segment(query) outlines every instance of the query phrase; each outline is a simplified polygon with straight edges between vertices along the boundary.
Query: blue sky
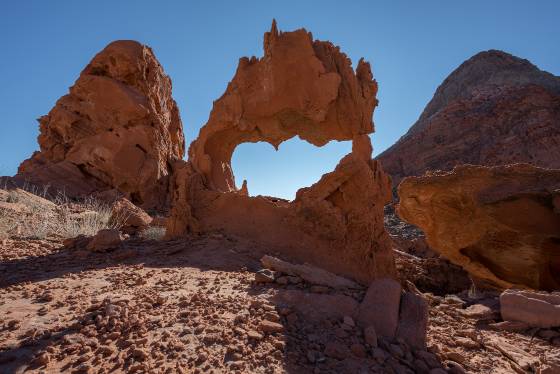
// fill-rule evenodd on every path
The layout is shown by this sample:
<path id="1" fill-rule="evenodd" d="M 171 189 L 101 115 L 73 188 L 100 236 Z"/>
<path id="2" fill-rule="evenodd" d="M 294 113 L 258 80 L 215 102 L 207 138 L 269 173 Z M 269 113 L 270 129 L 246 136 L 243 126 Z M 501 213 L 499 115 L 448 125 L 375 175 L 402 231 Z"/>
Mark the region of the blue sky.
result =
<path id="1" fill-rule="evenodd" d="M 329 40 L 338 45 L 356 63 L 361 56 L 371 62 L 374 75 L 379 84 L 379 106 L 374 115 L 376 132 L 372 137 L 376 154 L 393 144 L 414 122 L 443 79 L 464 60 L 481 50 L 500 49 L 529 60 L 542 69 L 560 76 L 560 1 L 485 0 L 481 1 L 301 1 L 105 1 L 85 2 L 79 1 L 7 0 L 0 3 L 0 39 L 2 51 L 0 62 L 0 174 L 14 174 L 18 164 L 38 148 L 36 141 L 38 127 L 35 119 L 48 112 L 60 96 L 64 95 L 91 58 L 109 42 L 119 39 L 134 39 L 151 46 L 173 83 L 173 93 L 180 109 L 188 145 L 196 136 L 199 129 L 207 120 L 213 101 L 221 96 L 235 71 L 239 56 L 262 56 L 262 34 L 269 29 L 272 18 L 276 18 L 280 29 L 286 31 L 304 27 L 320 40 Z M 233 155 L 233 167 L 238 183 L 247 178 L 250 193 L 292 198 L 298 188 L 312 184 L 324 173 L 332 170 L 342 156 L 349 152 L 351 144 L 332 142 L 320 149 L 298 139 L 293 139 L 281 145 L 278 153 L 267 143 L 241 144 Z"/>

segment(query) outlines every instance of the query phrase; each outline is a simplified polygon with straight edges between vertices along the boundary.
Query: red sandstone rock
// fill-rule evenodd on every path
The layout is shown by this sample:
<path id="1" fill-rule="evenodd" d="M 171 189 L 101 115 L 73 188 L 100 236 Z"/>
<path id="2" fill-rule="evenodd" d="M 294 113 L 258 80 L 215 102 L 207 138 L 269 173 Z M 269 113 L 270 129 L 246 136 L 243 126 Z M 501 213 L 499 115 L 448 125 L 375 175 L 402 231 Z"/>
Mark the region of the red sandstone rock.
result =
<path id="1" fill-rule="evenodd" d="M 500 296 L 500 310 L 504 321 L 513 321 L 522 322 L 528 326 L 544 328 L 560 326 L 560 292 L 552 293 L 517 290 L 506 290 Z"/>
<path id="2" fill-rule="evenodd" d="M 87 245 L 87 249 L 94 252 L 104 252 L 109 250 L 118 248 L 121 245 L 122 239 L 118 230 L 114 229 L 103 229 L 98 232 L 89 242 Z"/>
<path id="3" fill-rule="evenodd" d="M 372 79 L 369 63 L 360 59 L 355 72 L 352 68 L 349 58 L 330 42 L 314 41 L 311 34 L 304 29 L 288 32 L 279 32 L 274 21 L 271 30 L 264 35 L 264 57 L 241 58 L 235 75 L 222 96 L 214 104 L 208 123 L 201 129 L 198 137 L 189 147 L 189 159 L 196 171 L 202 174 L 208 187 L 220 191 L 235 191 L 236 187 L 230 164 L 231 156 L 237 145 L 247 142 L 266 141 L 276 147 L 284 141 L 296 136 L 317 146 L 321 146 L 332 140 L 351 140 L 357 135 L 369 134 L 373 131 L 372 114 L 376 104 L 377 83 Z"/>
<path id="4" fill-rule="evenodd" d="M 134 203 L 147 208 L 162 208 L 166 203 L 170 165 L 175 160 L 183 159 L 184 151 L 184 141 L 179 111 L 171 95 L 171 82 L 150 48 L 134 41 L 115 41 L 97 54 L 80 75 L 68 94 L 59 99 L 48 115 L 41 117 L 39 143 L 41 150 L 20 165 L 16 180 L 25 180 L 37 185 L 49 184 L 56 189 L 63 190 L 70 196 L 86 195 L 115 188 L 122 192 Z"/>
<path id="5" fill-rule="evenodd" d="M 299 262 L 308 262 L 332 272 L 350 277 L 365 284 L 378 277 L 395 277 L 395 268 L 389 239 L 383 225 L 383 207 L 390 199 L 390 181 L 378 163 L 371 159 L 372 146 L 368 134 L 373 132 L 372 114 L 376 103 L 377 84 L 372 78 L 369 64 L 360 59 L 355 72 L 348 58 L 329 42 L 313 41 L 311 34 L 302 29 L 285 33 L 279 32 L 274 22 L 271 31 L 265 34 L 263 58 L 241 59 L 236 73 L 222 97 L 215 102 L 209 120 L 189 149 L 189 161 L 174 163 L 174 195 L 171 216 L 167 222 L 167 233 L 171 238 L 189 233 L 220 231 L 229 235 L 245 237 L 260 243 Z M 353 140 L 353 152 L 343 158 L 334 171 L 325 175 L 313 186 L 299 190 L 293 202 L 264 197 L 248 197 L 247 184 L 237 190 L 231 168 L 231 156 L 236 146 L 245 142 L 266 141 L 275 146 L 295 136 L 320 147 L 331 140 Z"/>
<path id="6" fill-rule="evenodd" d="M 553 201 L 557 197 L 560 184 L 560 170 L 548 170 L 524 164 L 517 164 L 508 166 L 489 167 L 466 165 L 457 167 L 451 172 L 443 172 L 407 178 L 399 185 L 400 204 L 397 212 L 402 219 L 421 228 L 425 232 L 427 241 L 431 248 L 462 267 L 476 277 L 506 288 L 512 285 L 537 289 L 551 290 L 560 288 L 560 215 L 554 210 Z"/>
<path id="7" fill-rule="evenodd" d="M 364 327 L 373 326 L 377 334 L 389 338 L 394 338 L 399 321 L 399 309 L 402 289 L 400 284 L 396 281 L 392 279 L 379 279 L 372 282 L 357 312 L 357 320 L 360 325 Z"/>
<path id="8" fill-rule="evenodd" d="M 417 293 L 407 292 L 402 295 L 401 299 L 399 315 L 399 321 L 396 333 L 396 337 L 401 339 L 406 342 L 409 346 L 415 349 L 426 350 L 426 342 L 428 318 L 428 304 L 424 297 Z"/>
<path id="9" fill-rule="evenodd" d="M 261 258 L 261 262 L 265 268 L 278 271 L 284 273 L 299 276 L 304 280 L 312 284 L 326 286 L 338 289 L 344 288 L 355 289 L 361 288 L 361 286 L 350 280 L 336 275 L 322 269 L 313 266 L 307 265 L 292 264 L 274 257 L 266 255 Z"/>
<path id="10" fill-rule="evenodd" d="M 384 168 L 392 177 L 395 185 L 404 177 L 421 175 L 427 170 L 450 170 L 458 164 L 501 165 L 521 162 L 549 168 L 560 168 L 560 128 L 558 124 L 560 116 L 560 78 L 540 70 L 529 62 L 500 51 L 488 51 L 477 54 L 462 64 L 442 83 L 418 120 L 396 144 L 378 156 Z"/>
<path id="11" fill-rule="evenodd" d="M 150 225 L 152 221 L 152 219 L 145 211 L 133 204 L 127 198 L 121 198 L 114 203 L 112 207 L 111 217 L 111 221 L 117 223 L 122 224 L 122 230 L 127 233 L 133 233 L 141 231 Z"/>

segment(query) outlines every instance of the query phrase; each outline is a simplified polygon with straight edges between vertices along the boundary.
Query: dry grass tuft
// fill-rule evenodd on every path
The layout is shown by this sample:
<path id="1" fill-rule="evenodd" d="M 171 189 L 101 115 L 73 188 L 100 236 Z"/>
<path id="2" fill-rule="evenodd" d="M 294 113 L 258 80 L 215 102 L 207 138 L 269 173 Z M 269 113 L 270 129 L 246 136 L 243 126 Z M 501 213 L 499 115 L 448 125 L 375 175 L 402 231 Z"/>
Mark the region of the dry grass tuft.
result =
<path id="1" fill-rule="evenodd" d="M 111 228 L 121 229 L 127 217 L 121 217 L 111 218 L 111 206 L 101 202 L 91 197 L 76 202 L 69 199 L 63 194 L 59 194 L 51 201 L 45 199 L 48 189 L 40 189 L 34 189 L 39 195 L 31 192 L 16 189 L 8 191 L 5 201 L 9 203 L 17 204 L 25 208 L 25 212 L 18 214 L 8 209 L 0 209 L 0 236 L 9 236 L 15 234 L 31 239 L 42 239 L 52 236 L 67 238 L 75 237 L 79 235 L 93 236 L 100 230 Z"/>
<path id="2" fill-rule="evenodd" d="M 165 237 L 166 231 L 165 227 L 157 226 L 152 226 L 147 228 L 141 233 L 141 237 L 148 240 L 161 240 Z"/>

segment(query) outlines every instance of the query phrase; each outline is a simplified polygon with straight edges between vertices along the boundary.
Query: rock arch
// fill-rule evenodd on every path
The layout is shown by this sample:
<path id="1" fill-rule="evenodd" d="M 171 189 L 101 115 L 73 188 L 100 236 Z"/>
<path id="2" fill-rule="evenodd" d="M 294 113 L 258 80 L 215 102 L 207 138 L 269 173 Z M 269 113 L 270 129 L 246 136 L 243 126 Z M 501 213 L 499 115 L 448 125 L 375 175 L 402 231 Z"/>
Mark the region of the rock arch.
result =
<path id="1" fill-rule="evenodd" d="M 189 232 L 220 231 L 253 239 L 270 250 L 280 252 L 296 260 L 310 262 L 365 283 L 379 277 L 395 277 L 395 271 L 390 242 L 383 223 L 383 206 L 391 200 L 390 179 L 383 171 L 379 163 L 371 158 L 372 149 L 369 134 L 374 131 L 372 116 L 376 104 L 377 85 L 367 62 L 360 60 L 354 72 L 349 58 L 330 42 L 314 41 L 311 34 L 302 29 L 291 32 L 279 32 L 274 21 L 271 30 L 264 35 L 264 57 L 241 58 L 235 75 L 222 96 L 215 102 L 207 124 L 201 128 L 198 138 L 190 145 L 188 161 L 174 163 L 174 194 L 171 215 L 168 221 L 168 236 L 179 236 Z M 352 140 L 352 152 L 343 158 L 333 172 L 325 174 L 316 184 L 299 190 L 293 202 L 259 196 L 250 198 L 245 189 L 236 187 L 231 165 L 232 153 L 240 143 L 265 141 L 276 147 L 294 136 L 320 147 L 332 140 Z"/>

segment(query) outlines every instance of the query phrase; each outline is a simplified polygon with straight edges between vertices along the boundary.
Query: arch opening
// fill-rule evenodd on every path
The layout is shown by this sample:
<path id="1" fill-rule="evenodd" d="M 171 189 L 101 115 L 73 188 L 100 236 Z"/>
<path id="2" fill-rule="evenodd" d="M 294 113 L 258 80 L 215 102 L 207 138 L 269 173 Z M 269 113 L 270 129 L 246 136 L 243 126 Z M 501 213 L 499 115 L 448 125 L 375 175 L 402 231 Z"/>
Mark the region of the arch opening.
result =
<path id="1" fill-rule="evenodd" d="M 321 147 L 318 147 L 296 137 L 279 144 L 278 151 L 269 142 L 243 143 L 238 145 L 234 151 L 231 164 L 237 188 L 241 187 L 245 179 L 247 183 L 249 196 L 268 196 L 290 200 L 294 199 L 297 191 L 302 188 L 310 186 L 318 181 L 322 175 L 332 171 L 343 157 L 352 151 L 352 141 L 332 141 Z"/>

